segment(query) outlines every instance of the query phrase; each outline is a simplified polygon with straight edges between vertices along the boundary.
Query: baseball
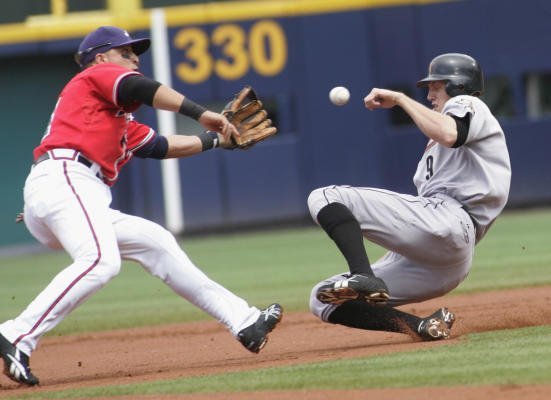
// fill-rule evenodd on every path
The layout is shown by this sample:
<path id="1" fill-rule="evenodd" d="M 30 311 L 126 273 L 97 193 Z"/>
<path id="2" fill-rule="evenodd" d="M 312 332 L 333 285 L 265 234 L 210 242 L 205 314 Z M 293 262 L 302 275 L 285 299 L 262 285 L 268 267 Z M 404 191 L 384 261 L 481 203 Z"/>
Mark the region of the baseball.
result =
<path id="1" fill-rule="evenodd" d="M 337 86 L 330 90 L 329 97 L 332 103 L 339 106 L 346 104 L 349 100 L 350 96 L 350 94 L 349 90 L 345 87 L 341 86 Z"/>

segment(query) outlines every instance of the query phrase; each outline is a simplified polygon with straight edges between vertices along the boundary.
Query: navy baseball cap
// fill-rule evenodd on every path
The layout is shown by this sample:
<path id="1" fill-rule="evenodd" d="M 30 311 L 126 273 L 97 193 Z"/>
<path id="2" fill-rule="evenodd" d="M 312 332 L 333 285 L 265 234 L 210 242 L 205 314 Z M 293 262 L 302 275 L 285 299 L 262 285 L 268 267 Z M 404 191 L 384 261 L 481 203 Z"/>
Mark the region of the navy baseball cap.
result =
<path id="1" fill-rule="evenodd" d="M 106 52 L 111 49 L 131 45 L 134 52 L 137 56 L 143 53 L 150 47 L 150 38 L 133 39 L 127 31 L 118 27 L 112 26 L 102 26 L 91 32 L 83 39 L 75 56 L 75 61 L 82 68 L 91 62 L 97 54 Z"/>

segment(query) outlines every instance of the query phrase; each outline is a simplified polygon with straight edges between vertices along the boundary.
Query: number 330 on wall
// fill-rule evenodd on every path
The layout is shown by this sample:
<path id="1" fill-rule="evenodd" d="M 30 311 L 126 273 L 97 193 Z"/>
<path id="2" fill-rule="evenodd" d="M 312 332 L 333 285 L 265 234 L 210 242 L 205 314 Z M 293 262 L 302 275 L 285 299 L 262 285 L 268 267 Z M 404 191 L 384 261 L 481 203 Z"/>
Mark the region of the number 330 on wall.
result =
<path id="1" fill-rule="evenodd" d="M 174 38 L 174 47 L 185 52 L 186 61 L 178 63 L 175 67 L 175 72 L 178 78 L 187 83 L 196 84 L 207 80 L 213 73 L 224 80 L 236 80 L 244 76 L 251 68 L 261 76 L 274 76 L 281 72 L 287 61 L 287 45 L 285 33 L 278 23 L 268 20 L 262 20 L 253 24 L 248 33 L 241 26 L 234 24 L 225 24 L 217 26 L 212 32 L 210 39 L 204 30 L 197 28 L 186 28 L 179 31 Z M 209 51 L 210 45 L 220 47 L 221 57 L 216 59 Z"/>

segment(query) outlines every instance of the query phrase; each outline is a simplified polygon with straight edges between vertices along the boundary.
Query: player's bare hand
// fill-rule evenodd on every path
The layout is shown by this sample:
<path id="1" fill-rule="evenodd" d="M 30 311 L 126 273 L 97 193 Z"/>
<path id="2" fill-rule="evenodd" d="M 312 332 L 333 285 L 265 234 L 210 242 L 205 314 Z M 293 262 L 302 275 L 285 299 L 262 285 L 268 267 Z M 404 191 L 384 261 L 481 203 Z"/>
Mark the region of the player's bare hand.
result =
<path id="1" fill-rule="evenodd" d="M 237 130 L 234 125 L 230 123 L 224 115 L 207 110 L 201 116 L 198 121 L 207 130 L 219 133 L 223 136 L 226 141 L 229 141 L 232 135 L 238 135 Z"/>
<path id="2" fill-rule="evenodd" d="M 373 88 L 369 94 L 364 98 L 365 107 L 372 111 L 378 108 L 390 108 L 394 107 L 397 103 L 397 99 L 400 93 L 393 91 L 385 89 Z"/>

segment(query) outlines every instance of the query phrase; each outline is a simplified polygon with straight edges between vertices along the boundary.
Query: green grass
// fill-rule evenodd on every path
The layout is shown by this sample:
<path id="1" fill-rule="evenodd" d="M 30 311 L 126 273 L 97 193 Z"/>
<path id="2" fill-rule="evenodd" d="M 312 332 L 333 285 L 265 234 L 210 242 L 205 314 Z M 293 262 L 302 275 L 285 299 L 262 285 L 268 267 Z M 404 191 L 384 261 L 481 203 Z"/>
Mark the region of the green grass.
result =
<path id="1" fill-rule="evenodd" d="M 345 261 L 323 231 L 316 227 L 215 236 L 187 238 L 181 241 L 181 245 L 194 262 L 209 276 L 255 305 L 264 306 L 274 301 L 280 301 L 287 311 L 307 310 L 311 287 L 324 278 L 347 269 Z M 488 234 L 478 246 L 470 275 L 452 294 L 527 286 L 551 284 L 551 252 L 548 248 L 551 223 L 551 209 L 517 212 L 506 212 L 498 219 Z M 175 294 L 159 280 L 149 275 L 136 263 L 124 262 L 121 274 L 63 321 L 51 334 L 67 334 L 206 319 L 210 317 Z M 54 276 L 62 268 L 70 263 L 69 257 L 62 252 L 48 252 L 35 255 L 0 259 L 0 321 L 15 317 Z M 368 252 L 372 261 L 378 259 L 385 251 L 381 248 L 368 243 Z"/>
<path id="2" fill-rule="evenodd" d="M 229 392 L 242 391 L 330 389 L 360 389 L 428 386 L 485 385 L 508 385 L 550 383 L 551 357 L 551 326 L 534 327 L 466 335 L 466 341 L 454 344 L 445 344 L 418 351 L 392 353 L 385 355 L 262 369 L 148 383 L 48 392 L 47 398 L 90 398 L 104 396 L 118 396 Z M 37 399 L 46 394 L 18 396 L 17 399 Z"/>
<path id="3" fill-rule="evenodd" d="M 483 240 L 479 244 L 476 249 L 474 262 L 470 275 L 463 284 L 459 286 L 454 293 L 462 293 L 514 287 L 541 285 L 551 284 L 551 209 L 546 209 L 535 210 L 506 212 L 497 220 Z"/>
<path id="4" fill-rule="evenodd" d="M 89 397 L 146 394 L 160 394 L 294 389 L 356 389 L 446 385 L 510 385 L 536 383 L 551 383 L 551 326 L 543 326 L 467 335 L 464 342 L 434 346 L 425 350 L 319 363 L 314 363 L 131 385 L 63 391 L 48 393 L 47 398 Z M 307 310 L 310 288 L 321 279 L 348 268 L 334 245 L 318 227 L 298 229 L 191 238 L 181 240 L 182 246 L 194 262 L 212 278 L 248 300 L 252 304 L 262 306 L 279 300 L 288 311 Z M 470 275 L 452 294 L 551 284 L 551 252 L 549 248 L 551 209 L 506 212 L 496 222 L 487 236 L 478 246 Z M 210 317 L 180 298 L 136 264 L 124 262 L 121 274 L 62 322 L 50 335 L 58 335 L 204 319 Z M 70 263 L 69 257 L 59 252 L 49 252 L 30 256 L 0 259 L 0 321 L 16 316 L 61 268 Z M 375 260 L 385 252 L 379 247 L 368 244 L 370 259 Z M 44 398 L 44 393 L 16 398 Z"/>

